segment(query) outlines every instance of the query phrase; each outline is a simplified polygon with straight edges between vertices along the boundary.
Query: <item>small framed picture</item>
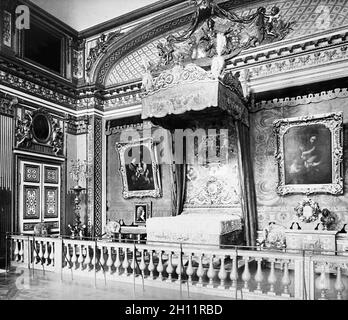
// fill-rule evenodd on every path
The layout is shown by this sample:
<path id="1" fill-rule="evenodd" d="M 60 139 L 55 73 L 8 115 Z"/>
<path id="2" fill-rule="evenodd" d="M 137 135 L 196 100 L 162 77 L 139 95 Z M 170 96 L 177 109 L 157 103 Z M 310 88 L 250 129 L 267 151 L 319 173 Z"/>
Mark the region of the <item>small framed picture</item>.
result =
<path id="1" fill-rule="evenodd" d="M 135 204 L 134 215 L 134 224 L 137 225 L 145 225 L 146 223 L 147 218 L 151 217 L 151 203 L 137 203 Z"/>

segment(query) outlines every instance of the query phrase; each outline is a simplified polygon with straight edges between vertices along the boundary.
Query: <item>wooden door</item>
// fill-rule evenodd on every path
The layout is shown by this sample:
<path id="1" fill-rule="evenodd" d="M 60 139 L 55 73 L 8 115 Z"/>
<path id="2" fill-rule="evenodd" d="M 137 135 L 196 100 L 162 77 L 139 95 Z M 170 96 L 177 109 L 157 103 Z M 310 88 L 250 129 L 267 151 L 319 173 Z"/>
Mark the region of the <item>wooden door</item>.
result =
<path id="1" fill-rule="evenodd" d="M 60 227 L 60 210 L 61 180 L 61 166 L 29 161 L 19 161 L 19 198 L 18 200 L 20 232 L 23 233 L 33 233 L 34 227 L 37 223 L 44 223 L 49 228 L 51 233 L 59 233 Z"/>

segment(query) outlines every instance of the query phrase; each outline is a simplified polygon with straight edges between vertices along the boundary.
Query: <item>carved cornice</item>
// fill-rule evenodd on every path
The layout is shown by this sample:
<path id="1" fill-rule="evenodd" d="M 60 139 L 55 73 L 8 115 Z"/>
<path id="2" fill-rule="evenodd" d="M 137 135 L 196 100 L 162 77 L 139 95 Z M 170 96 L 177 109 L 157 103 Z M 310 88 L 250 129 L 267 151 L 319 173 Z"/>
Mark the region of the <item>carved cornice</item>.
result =
<path id="1" fill-rule="evenodd" d="M 74 135 L 87 134 L 88 132 L 89 118 L 88 116 L 76 117 L 71 116 L 67 116 L 66 119 L 66 130 L 68 134 Z"/>
<path id="2" fill-rule="evenodd" d="M 319 103 L 319 102 L 342 98 L 348 98 L 348 88 L 338 88 L 334 90 L 324 91 L 320 93 L 311 94 L 307 95 L 288 98 L 275 99 L 267 101 L 262 101 L 255 104 L 253 109 L 249 111 L 254 113 L 263 110 L 277 108 L 288 107 L 292 107 L 314 103 Z"/>
<path id="3" fill-rule="evenodd" d="M 302 70 L 318 66 L 326 65 L 330 63 L 342 61 L 346 61 L 348 57 L 348 44 L 341 44 L 343 45 L 336 46 L 332 48 L 321 49 L 316 51 L 300 55 L 289 57 L 285 59 L 281 59 L 268 62 L 259 66 L 253 67 L 248 69 L 248 76 L 249 80 L 254 79 L 262 78 L 286 72 L 297 70 Z"/>

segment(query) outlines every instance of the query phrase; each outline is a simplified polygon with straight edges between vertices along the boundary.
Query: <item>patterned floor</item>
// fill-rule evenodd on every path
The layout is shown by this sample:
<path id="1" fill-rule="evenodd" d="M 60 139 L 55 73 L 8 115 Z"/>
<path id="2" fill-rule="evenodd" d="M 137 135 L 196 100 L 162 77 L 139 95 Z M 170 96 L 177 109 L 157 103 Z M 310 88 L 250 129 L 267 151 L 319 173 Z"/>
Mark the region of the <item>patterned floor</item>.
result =
<path id="1" fill-rule="evenodd" d="M 13 270 L 9 273 L 0 273 L 0 300 L 182 300 L 221 300 L 221 297 L 210 296 L 191 293 L 189 299 L 185 290 L 181 296 L 179 291 L 149 287 L 145 287 L 144 292 L 142 286 L 133 286 L 132 284 L 120 283 L 115 282 L 111 283 L 98 282 L 95 288 L 94 280 L 86 279 L 76 279 L 72 282 L 71 277 L 64 276 L 63 281 L 61 281 L 60 275 L 47 272 L 44 275 L 42 271 L 35 271 L 34 275 L 27 270 Z"/>

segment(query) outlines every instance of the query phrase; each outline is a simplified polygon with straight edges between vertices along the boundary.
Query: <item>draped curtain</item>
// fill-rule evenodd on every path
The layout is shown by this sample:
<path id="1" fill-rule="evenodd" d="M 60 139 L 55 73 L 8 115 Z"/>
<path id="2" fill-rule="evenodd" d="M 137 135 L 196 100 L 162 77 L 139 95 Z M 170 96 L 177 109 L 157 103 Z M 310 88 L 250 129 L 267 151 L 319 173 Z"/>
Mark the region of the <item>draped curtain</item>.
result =
<path id="1" fill-rule="evenodd" d="M 185 154 L 184 154 L 182 163 L 176 163 L 173 157 L 172 161 L 172 165 L 171 163 L 172 171 L 171 169 L 172 175 L 172 181 L 173 185 L 172 190 L 172 197 L 173 201 L 172 212 L 172 216 L 177 216 L 181 214 L 183 210 L 184 206 L 185 197 L 186 189 L 186 167 L 187 169 L 185 158 Z M 172 154 L 173 156 L 175 151 L 174 148 L 175 145 L 174 140 L 174 136 L 173 131 L 171 135 L 172 139 Z M 184 148 L 185 151 L 185 146 Z"/>
<path id="2" fill-rule="evenodd" d="M 239 172 L 241 189 L 241 203 L 243 215 L 245 232 L 246 246 L 256 246 L 257 220 L 256 200 L 254 178 L 251 158 L 250 145 L 250 133 L 249 128 L 240 121 L 235 121 L 236 131 L 237 131 L 238 151 Z"/>

